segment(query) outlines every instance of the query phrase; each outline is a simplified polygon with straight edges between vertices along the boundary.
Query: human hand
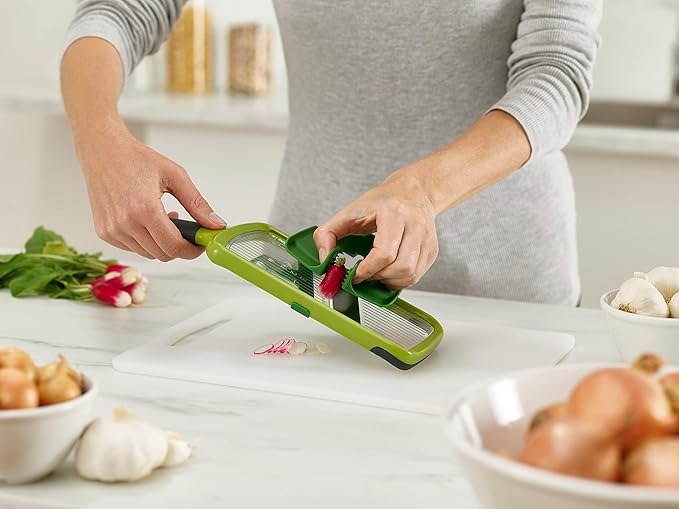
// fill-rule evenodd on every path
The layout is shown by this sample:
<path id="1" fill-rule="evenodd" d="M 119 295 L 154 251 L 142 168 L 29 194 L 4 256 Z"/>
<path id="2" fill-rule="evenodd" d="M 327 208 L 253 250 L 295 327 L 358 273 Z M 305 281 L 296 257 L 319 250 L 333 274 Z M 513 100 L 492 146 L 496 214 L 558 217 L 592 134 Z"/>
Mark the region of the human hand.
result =
<path id="1" fill-rule="evenodd" d="M 94 137 L 83 140 L 76 146 L 86 180 L 95 229 L 99 237 L 117 247 L 134 252 L 147 258 L 168 261 L 175 258 L 193 259 L 204 251 L 183 239 L 178 230 L 170 220 L 161 201 L 162 194 L 169 193 L 176 197 L 193 218 L 206 228 L 218 229 L 224 227 L 225 223 L 212 209 L 194 185 L 184 169 L 138 141 L 125 128 L 116 128 L 107 131 L 105 136 Z M 177 213 L 171 213 L 170 217 L 176 217 Z"/>
<path id="2" fill-rule="evenodd" d="M 353 283 L 357 284 L 366 280 L 377 280 L 390 289 L 402 289 L 413 285 L 418 282 L 434 262 L 438 254 L 438 243 L 435 225 L 436 210 L 418 176 L 418 172 L 406 168 L 393 174 L 382 184 L 368 191 L 343 209 L 316 230 L 314 237 L 321 261 L 334 248 L 338 239 L 353 234 L 366 234 L 375 233 L 373 248 L 358 267 Z"/>

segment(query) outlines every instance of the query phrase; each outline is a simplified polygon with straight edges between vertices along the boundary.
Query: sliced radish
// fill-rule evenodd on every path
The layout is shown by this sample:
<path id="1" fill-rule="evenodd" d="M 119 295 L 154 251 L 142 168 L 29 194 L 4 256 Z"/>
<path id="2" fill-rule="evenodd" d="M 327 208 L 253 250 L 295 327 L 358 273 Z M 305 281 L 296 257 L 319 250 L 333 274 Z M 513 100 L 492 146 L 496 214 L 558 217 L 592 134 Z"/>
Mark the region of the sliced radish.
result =
<path id="1" fill-rule="evenodd" d="M 330 349 L 326 344 L 322 343 L 318 343 L 316 346 L 316 351 L 320 354 L 324 355 L 330 353 Z"/>
<path id="2" fill-rule="evenodd" d="M 257 349 L 253 352 L 255 355 L 262 355 L 266 354 L 271 353 L 274 347 L 274 344 L 269 344 L 261 347 Z"/>
<path id="3" fill-rule="evenodd" d="M 289 348 L 288 353 L 291 355 L 302 355 L 306 353 L 308 346 L 306 343 L 302 342 L 296 342 Z"/>

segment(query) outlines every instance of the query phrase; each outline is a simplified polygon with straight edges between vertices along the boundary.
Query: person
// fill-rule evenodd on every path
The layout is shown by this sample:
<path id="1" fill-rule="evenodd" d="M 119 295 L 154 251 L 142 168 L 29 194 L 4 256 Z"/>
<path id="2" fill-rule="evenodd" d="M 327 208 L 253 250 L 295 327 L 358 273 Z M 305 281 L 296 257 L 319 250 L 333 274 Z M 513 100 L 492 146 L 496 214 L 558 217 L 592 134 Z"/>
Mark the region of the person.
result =
<path id="1" fill-rule="evenodd" d="M 322 258 L 344 235 L 375 233 L 374 248 L 361 264 L 355 282 L 372 279 L 392 288 L 414 287 L 424 290 L 527 301 L 576 305 L 580 290 L 577 262 L 574 193 L 567 161 L 562 151 L 588 107 L 603 0 L 345 0 L 273 0 L 283 43 L 289 82 L 289 130 L 270 222 L 290 233 L 312 224 L 321 224 L 314 238 Z M 186 170 L 134 139 L 115 110 L 126 77 L 143 57 L 157 51 L 182 11 L 184 0 L 81 0 L 69 30 L 61 66 L 61 91 L 87 186 L 96 233 L 112 245 L 164 261 L 196 257 L 201 251 L 182 240 L 159 200 L 164 193 L 172 193 L 193 217 L 207 229 L 226 225 L 194 186 Z"/>

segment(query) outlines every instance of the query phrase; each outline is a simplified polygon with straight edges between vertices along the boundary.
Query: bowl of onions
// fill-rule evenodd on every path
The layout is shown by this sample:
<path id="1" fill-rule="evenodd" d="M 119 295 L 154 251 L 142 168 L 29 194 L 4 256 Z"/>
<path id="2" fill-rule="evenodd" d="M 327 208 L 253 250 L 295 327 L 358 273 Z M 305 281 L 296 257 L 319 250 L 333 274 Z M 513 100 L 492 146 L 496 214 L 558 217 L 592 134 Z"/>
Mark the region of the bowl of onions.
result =
<path id="1" fill-rule="evenodd" d="M 569 365 L 509 373 L 464 389 L 456 395 L 445 418 L 446 431 L 454 453 L 461 463 L 466 475 L 486 509 L 650 509 L 679 507 L 679 368 L 663 367 L 659 357 L 647 353 L 631 365 Z"/>
<path id="2" fill-rule="evenodd" d="M 606 316 L 609 327 L 622 358 L 626 362 L 631 362 L 645 351 L 652 351 L 660 355 L 670 364 L 679 365 L 679 268 L 659 266 L 647 273 L 637 272 L 621 284 L 619 288 L 603 294 L 600 299 L 600 306 Z"/>
<path id="3" fill-rule="evenodd" d="M 91 418 L 91 413 L 98 388 L 92 380 L 73 369 L 63 357 L 53 362 L 38 366 L 26 352 L 17 348 L 0 348 L 0 480 L 11 484 L 32 482 L 44 477 L 52 472 L 66 457 Z"/>

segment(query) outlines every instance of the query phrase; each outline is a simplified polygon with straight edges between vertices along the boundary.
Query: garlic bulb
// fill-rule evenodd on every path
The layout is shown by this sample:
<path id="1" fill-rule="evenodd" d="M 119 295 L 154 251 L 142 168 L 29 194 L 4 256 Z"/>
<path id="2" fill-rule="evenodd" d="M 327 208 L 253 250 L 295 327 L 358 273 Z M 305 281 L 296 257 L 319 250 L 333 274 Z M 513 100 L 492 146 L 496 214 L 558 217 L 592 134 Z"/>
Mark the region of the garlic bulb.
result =
<path id="1" fill-rule="evenodd" d="M 671 299 L 669 303 L 669 308 L 671 317 L 674 318 L 679 318 L 679 293 L 678 291 Z"/>
<path id="2" fill-rule="evenodd" d="M 192 446 L 181 438 L 179 435 L 173 432 L 167 432 L 168 445 L 168 449 L 166 457 L 161 466 L 166 467 L 176 466 L 186 461 L 190 456 L 192 452 Z"/>
<path id="3" fill-rule="evenodd" d="M 660 317 L 669 317 L 669 311 L 668 305 L 660 291 L 648 281 L 639 277 L 634 277 L 623 282 L 615 297 L 610 305 L 620 310 L 641 315 Z"/>
<path id="4" fill-rule="evenodd" d="M 168 440 L 166 432 L 159 428 L 136 419 L 124 408 L 117 408 L 113 416 L 97 418 L 86 429 L 77 446 L 75 457 L 75 466 L 79 475 L 87 479 L 107 482 L 126 481 L 134 481 L 147 476 L 165 461 L 168 453 Z"/>
<path id="5" fill-rule="evenodd" d="M 658 289 L 668 303 L 675 294 L 679 292 L 679 268 L 659 266 L 655 268 L 646 274 L 642 273 L 635 273 L 635 277 L 645 279 Z"/>

